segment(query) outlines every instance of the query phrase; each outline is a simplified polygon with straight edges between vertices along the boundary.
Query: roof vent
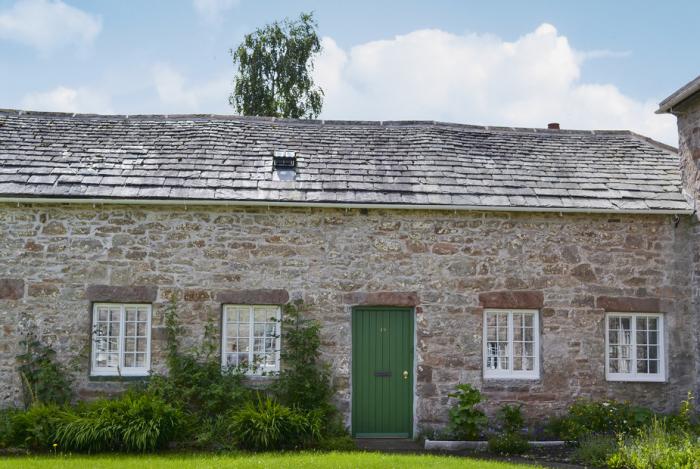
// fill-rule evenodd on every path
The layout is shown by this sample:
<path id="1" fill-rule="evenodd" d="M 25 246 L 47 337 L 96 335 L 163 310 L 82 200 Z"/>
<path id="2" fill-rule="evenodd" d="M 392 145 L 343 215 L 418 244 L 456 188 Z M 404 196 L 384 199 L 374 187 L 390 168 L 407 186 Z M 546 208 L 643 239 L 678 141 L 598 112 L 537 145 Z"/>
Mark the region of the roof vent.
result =
<path id="1" fill-rule="evenodd" d="M 296 159 L 295 152 L 291 151 L 275 151 L 273 155 L 273 180 L 280 181 L 294 181 L 296 178 Z"/>
<path id="2" fill-rule="evenodd" d="M 296 161 L 295 152 L 291 151 L 275 151 L 273 158 L 273 170 L 294 170 L 296 166 Z"/>
<path id="3" fill-rule="evenodd" d="M 555 122 L 548 124 L 547 128 L 553 130 L 559 130 L 560 128 L 560 124 Z"/>

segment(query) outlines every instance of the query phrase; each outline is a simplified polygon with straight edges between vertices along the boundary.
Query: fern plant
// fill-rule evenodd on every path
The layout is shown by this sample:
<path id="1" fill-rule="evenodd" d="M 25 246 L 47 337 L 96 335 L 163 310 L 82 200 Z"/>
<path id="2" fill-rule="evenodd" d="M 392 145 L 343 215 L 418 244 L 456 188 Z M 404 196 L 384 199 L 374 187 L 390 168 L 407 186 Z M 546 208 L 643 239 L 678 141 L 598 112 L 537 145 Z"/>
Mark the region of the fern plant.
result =
<path id="1" fill-rule="evenodd" d="M 174 438 L 185 420 L 182 413 L 162 400 L 151 395 L 143 394 L 138 396 L 128 393 L 117 400 L 100 400 L 85 405 L 83 410 L 67 416 L 67 421 L 58 427 L 56 438 L 62 448 L 75 451 L 92 452 L 120 450 L 130 452 L 141 452 L 152 451 L 162 447 Z"/>
<path id="2" fill-rule="evenodd" d="M 231 422 L 230 431 L 235 437 L 239 446 L 248 449 L 260 451 L 265 450 L 289 448 L 298 448 L 320 439 L 323 425 L 322 413 L 318 410 L 308 411 L 284 406 L 268 397 L 264 399 L 260 398 L 257 403 L 249 402 L 240 410 L 233 415 Z"/>

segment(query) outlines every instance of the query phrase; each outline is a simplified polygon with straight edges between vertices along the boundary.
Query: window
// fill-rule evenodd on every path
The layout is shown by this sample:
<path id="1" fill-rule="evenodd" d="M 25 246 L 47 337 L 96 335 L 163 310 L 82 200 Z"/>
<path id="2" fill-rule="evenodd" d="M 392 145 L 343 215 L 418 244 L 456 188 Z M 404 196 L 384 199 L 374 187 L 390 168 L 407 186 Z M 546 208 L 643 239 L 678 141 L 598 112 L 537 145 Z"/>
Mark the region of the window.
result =
<path id="1" fill-rule="evenodd" d="M 140 304 L 112 304 L 96 303 L 93 310 L 93 341 L 91 375 L 121 376 L 143 376 L 148 375 L 150 368 L 150 352 L 151 306 Z"/>
<path id="2" fill-rule="evenodd" d="M 612 381 L 665 381 L 665 376 L 663 332 L 663 316 L 659 314 L 625 313 L 611 313 L 606 316 L 606 379 Z"/>
<path id="3" fill-rule="evenodd" d="M 538 312 L 530 310 L 486 310 L 484 324 L 484 378 L 539 379 L 539 335 Z"/>
<path id="4" fill-rule="evenodd" d="M 222 366 L 247 368 L 251 373 L 260 374 L 279 371 L 280 331 L 280 308 L 276 306 L 226 305 L 223 312 L 222 357 Z"/>

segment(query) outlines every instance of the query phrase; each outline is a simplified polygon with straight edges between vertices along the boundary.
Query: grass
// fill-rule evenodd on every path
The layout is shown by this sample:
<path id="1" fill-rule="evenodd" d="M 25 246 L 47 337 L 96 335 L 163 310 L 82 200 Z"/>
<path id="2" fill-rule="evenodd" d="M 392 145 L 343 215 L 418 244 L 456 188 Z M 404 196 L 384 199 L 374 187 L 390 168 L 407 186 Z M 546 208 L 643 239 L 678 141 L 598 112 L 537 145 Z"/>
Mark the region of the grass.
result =
<path id="1" fill-rule="evenodd" d="M 426 469 L 433 468 L 448 469 L 452 468 L 469 469 L 506 469 L 527 467 L 519 464 L 463 458 L 459 457 L 427 455 L 407 455 L 355 452 L 344 453 L 334 452 L 330 453 L 297 453 L 277 454 L 273 453 L 259 454 L 221 455 L 198 454 L 190 455 L 153 455 L 135 456 L 113 455 L 83 456 L 58 455 L 54 456 L 29 456 L 0 458 L 0 468 L 47 469 L 85 468 L 91 469 L 171 469 L 258 468 L 343 468 L 381 469 L 388 468 L 415 468 Z M 538 466 L 526 466 L 532 468 Z"/>

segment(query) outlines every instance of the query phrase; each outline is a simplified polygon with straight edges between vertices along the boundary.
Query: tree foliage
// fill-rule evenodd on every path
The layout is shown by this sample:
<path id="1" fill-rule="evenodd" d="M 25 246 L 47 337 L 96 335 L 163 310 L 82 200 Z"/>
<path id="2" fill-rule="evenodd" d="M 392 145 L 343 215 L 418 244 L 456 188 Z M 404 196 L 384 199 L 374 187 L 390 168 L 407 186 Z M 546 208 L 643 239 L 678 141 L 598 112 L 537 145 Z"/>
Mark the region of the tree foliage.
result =
<path id="1" fill-rule="evenodd" d="M 316 29 L 317 25 L 312 13 L 302 13 L 297 20 L 286 19 L 281 22 L 275 22 L 246 35 L 242 43 L 235 49 L 230 51 L 237 71 L 234 81 L 234 90 L 228 100 L 241 115 L 295 118 L 316 118 L 322 109 L 323 90 L 314 84 L 312 73 L 314 65 L 314 56 L 322 50 Z"/>

